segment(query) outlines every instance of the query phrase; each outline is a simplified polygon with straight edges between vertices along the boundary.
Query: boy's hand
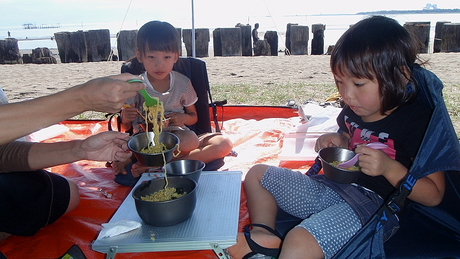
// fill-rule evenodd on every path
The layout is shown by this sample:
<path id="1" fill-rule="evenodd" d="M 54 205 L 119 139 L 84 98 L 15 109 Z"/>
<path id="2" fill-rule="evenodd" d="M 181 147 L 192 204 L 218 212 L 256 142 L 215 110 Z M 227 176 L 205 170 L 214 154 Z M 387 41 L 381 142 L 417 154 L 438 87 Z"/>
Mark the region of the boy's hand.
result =
<path id="1" fill-rule="evenodd" d="M 174 112 L 176 113 L 167 114 L 169 115 L 165 116 L 165 119 L 168 119 L 164 122 L 168 122 L 168 125 L 171 126 L 181 126 L 186 124 L 185 122 L 188 117 L 188 115 L 184 113 L 180 113 Z"/>
<path id="2" fill-rule="evenodd" d="M 138 109 L 132 106 L 128 107 L 125 107 L 121 112 L 122 123 L 125 124 L 131 123 L 136 120 L 136 119 L 138 115 Z"/>

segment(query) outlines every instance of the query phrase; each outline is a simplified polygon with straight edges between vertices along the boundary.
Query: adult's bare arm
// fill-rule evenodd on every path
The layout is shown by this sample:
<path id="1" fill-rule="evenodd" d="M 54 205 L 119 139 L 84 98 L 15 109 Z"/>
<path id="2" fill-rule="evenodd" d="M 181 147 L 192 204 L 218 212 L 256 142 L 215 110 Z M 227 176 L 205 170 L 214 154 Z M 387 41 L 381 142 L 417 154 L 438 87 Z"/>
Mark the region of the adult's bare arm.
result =
<path id="1" fill-rule="evenodd" d="M 135 96 L 138 90 L 145 88 L 144 83 L 127 83 L 126 81 L 137 77 L 130 74 L 122 74 L 114 76 L 100 78 L 91 80 L 85 83 L 51 95 L 21 102 L 1 105 L 0 108 L 0 145 L 6 143 L 31 133 L 35 131 L 70 118 L 86 111 L 95 111 L 111 113 L 119 111 L 124 103 L 127 99 Z"/>
<path id="2" fill-rule="evenodd" d="M 131 152 L 128 151 L 127 140 L 130 138 L 128 134 L 114 131 L 107 131 L 91 136 L 83 140 L 76 140 L 64 142 L 48 143 L 34 143 L 30 149 L 28 156 L 28 163 L 31 170 L 36 170 L 62 164 L 70 163 L 80 160 L 109 161 L 124 161 L 132 156 Z"/>

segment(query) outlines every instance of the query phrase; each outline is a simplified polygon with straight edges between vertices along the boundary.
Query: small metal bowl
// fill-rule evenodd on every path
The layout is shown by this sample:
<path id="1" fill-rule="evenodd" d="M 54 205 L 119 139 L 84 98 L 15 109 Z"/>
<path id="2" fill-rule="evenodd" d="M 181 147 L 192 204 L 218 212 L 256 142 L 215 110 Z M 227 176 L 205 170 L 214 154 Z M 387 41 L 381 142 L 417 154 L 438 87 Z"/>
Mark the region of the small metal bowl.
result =
<path id="1" fill-rule="evenodd" d="M 197 183 L 193 180 L 188 178 L 170 177 L 168 180 L 168 186 L 171 187 L 180 188 L 187 193 L 187 194 L 179 198 L 167 201 L 145 201 L 140 198 L 143 196 L 151 195 L 165 187 L 165 178 L 160 178 L 151 180 L 142 183 L 133 190 L 132 197 L 134 198 L 136 209 L 140 217 L 146 224 L 160 227 L 176 225 L 190 218 L 192 215 L 196 205 L 196 191 Z"/>
<path id="2" fill-rule="evenodd" d="M 133 153 L 136 158 L 140 164 L 147 166 L 163 166 L 171 160 L 175 151 L 179 144 L 179 138 L 175 135 L 169 132 L 163 132 L 160 134 L 159 141 L 165 145 L 167 150 L 163 152 L 164 154 L 164 159 L 162 153 L 149 154 L 140 152 L 143 148 L 147 147 L 149 140 L 154 134 L 153 132 L 148 132 L 148 139 L 145 133 L 141 133 L 134 136 L 128 141 L 128 147 Z"/>
<path id="3" fill-rule="evenodd" d="M 177 160 L 169 163 L 164 166 L 163 170 L 167 173 L 168 177 L 181 177 L 190 178 L 198 182 L 198 181 L 200 177 L 201 173 L 205 166 L 205 163 L 201 161 L 197 160 L 190 160 L 184 159 L 186 160 Z"/>
<path id="4" fill-rule="evenodd" d="M 346 161 L 352 158 L 356 153 L 350 150 L 342 148 L 334 147 L 328 147 L 320 150 L 318 153 L 321 160 L 324 174 L 327 178 L 338 183 L 347 184 L 351 183 L 356 182 L 360 175 L 362 171 L 353 171 L 339 168 L 330 164 L 335 161 L 339 161 L 341 162 Z"/>

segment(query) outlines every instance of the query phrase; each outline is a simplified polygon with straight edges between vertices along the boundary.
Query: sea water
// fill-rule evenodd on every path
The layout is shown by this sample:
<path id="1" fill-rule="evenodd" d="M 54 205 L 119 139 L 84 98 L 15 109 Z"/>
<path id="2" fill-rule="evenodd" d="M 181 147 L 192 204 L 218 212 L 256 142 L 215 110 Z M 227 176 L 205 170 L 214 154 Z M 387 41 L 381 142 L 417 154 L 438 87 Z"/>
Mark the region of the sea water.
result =
<path id="1" fill-rule="evenodd" d="M 240 23 L 251 25 L 253 29 L 255 22 L 260 23 L 259 33 L 261 39 L 266 31 L 276 31 L 278 34 L 279 49 L 284 51 L 285 34 L 288 23 L 309 26 L 311 32 L 311 26 L 314 24 L 323 24 L 327 27 L 324 33 L 325 50 L 330 45 L 334 45 L 341 35 L 353 24 L 368 16 L 369 15 L 349 14 L 326 14 L 324 15 L 302 15 L 270 16 L 251 17 Z M 57 45 L 54 39 L 54 33 L 63 31 L 72 32 L 80 30 L 86 31 L 86 30 L 109 29 L 111 37 L 111 47 L 116 50 L 116 34 L 121 30 L 133 30 L 137 29 L 144 24 L 144 22 L 134 21 L 98 23 L 56 24 L 56 28 L 32 29 L 24 29 L 22 25 L 14 26 L 0 26 L 0 38 L 7 38 L 9 31 L 12 38 L 18 38 L 19 50 L 28 50 L 40 47 L 46 47 L 52 49 L 56 49 Z M 434 38 L 434 32 L 437 21 L 445 21 L 455 23 L 460 23 L 460 13 L 443 13 L 441 14 L 387 14 L 386 16 L 393 18 L 403 25 L 407 22 L 430 22 L 431 26 L 430 35 L 430 44 L 429 49 L 432 53 Z M 210 52 L 212 52 L 212 31 L 217 28 L 228 28 L 236 26 L 230 20 L 226 21 L 224 17 L 221 21 L 211 21 L 206 25 L 199 28 L 209 28 L 211 38 L 210 43 Z M 191 23 L 187 28 L 187 23 L 181 23 L 183 29 L 191 29 Z M 313 37 L 311 33 L 310 42 Z"/>

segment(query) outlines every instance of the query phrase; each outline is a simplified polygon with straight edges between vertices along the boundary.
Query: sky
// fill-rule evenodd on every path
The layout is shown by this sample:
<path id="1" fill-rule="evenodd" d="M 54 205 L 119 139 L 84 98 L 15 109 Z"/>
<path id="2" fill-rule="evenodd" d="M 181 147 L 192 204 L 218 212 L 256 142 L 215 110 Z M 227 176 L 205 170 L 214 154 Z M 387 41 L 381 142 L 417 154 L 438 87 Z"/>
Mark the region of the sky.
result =
<path id="1" fill-rule="evenodd" d="M 2 12 L 0 26 L 19 25 L 26 23 L 54 25 L 55 24 L 80 23 L 137 21 L 141 24 L 151 20 L 160 20 L 167 21 L 178 27 L 191 27 L 192 14 L 192 0 L 62 0 L 0 0 L 0 5 Z M 332 4 L 324 4 L 320 1 L 278 0 L 193 0 L 195 27 L 210 28 L 212 23 L 224 19 L 233 25 L 239 22 L 244 23 L 255 17 L 290 15 L 339 14 L 352 14 L 365 11 L 394 10 L 421 10 L 428 3 L 437 4 L 438 8 L 451 9 L 460 8 L 460 1 L 444 0 L 434 0 L 437 2 L 428 2 L 424 0 L 389 0 L 381 1 L 359 0 L 336 1 Z"/>

